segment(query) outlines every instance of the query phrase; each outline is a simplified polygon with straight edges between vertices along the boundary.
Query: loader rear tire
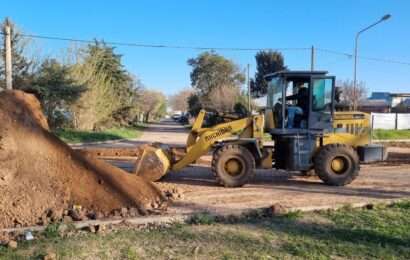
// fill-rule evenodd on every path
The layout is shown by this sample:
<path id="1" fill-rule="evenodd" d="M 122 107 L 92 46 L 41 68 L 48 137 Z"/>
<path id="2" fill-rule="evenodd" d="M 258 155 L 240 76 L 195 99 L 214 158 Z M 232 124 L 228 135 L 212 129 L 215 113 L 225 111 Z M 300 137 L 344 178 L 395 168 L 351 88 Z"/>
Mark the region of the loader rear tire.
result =
<path id="1" fill-rule="evenodd" d="M 225 145 L 214 152 L 212 163 L 212 170 L 215 176 L 218 183 L 226 187 L 240 187 L 246 184 L 252 179 L 254 175 L 255 165 L 255 161 L 254 157 L 250 151 L 246 148 L 242 146 L 238 145 Z"/>
<path id="2" fill-rule="evenodd" d="M 343 186 L 351 183 L 358 176 L 360 168 L 359 159 L 357 154 L 355 150 L 351 147 L 347 145 L 341 144 L 330 144 L 321 148 L 317 154 L 314 159 L 314 163 L 315 171 L 318 176 L 325 184 L 335 186 Z"/>

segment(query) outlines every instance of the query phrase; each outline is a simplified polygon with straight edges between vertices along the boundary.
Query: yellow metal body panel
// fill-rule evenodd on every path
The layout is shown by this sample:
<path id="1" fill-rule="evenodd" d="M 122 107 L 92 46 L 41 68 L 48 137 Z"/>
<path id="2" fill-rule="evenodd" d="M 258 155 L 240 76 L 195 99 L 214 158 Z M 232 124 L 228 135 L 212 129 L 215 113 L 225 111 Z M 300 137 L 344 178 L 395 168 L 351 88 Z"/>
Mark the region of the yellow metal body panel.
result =
<path id="1" fill-rule="evenodd" d="M 180 160 L 171 166 L 172 170 L 179 170 L 192 163 L 201 156 L 206 154 L 216 142 L 222 141 L 228 138 L 256 138 L 261 146 L 262 143 L 264 120 L 263 115 L 257 115 L 244 118 L 221 124 L 208 128 L 202 128 L 202 126 L 206 112 L 202 109 L 193 125 L 191 133 L 189 135 L 187 142 L 187 154 Z"/>
<path id="2" fill-rule="evenodd" d="M 369 114 L 361 112 L 336 112 L 334 116 L 334 122 L 333 124 L 334 132 L 330 134 L 326 134 L 323 140 L 323 145 L 336 143 L 345 144 L 355 147 L 369 144 L 371 140 L 371 133 L 370 118 Z"/>
<path id="3" fill-rule="evenodd" d="M 272 151 L 272 147 L 264 147 L 263 155 L 264 153 L 264 155 L 261 161 L 260 166 L 263 169 L 271 169 L 272 167 L 273 158 Z"/>
<path id="4" fill-rule="evenodd" d="M 267 108 L 264 113 L 265 117 L 265 129 L 272 129 L 276 128 L 274 117 L 273 110 L 271 108 Z"/>

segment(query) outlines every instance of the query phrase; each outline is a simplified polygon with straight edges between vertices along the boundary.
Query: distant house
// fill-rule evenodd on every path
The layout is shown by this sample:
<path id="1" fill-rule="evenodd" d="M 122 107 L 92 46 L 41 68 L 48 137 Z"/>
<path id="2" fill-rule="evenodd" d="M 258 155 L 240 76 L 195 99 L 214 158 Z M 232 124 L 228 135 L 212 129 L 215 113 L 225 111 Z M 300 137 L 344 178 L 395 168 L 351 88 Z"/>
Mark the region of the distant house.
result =
<path id="1" fill-rule="evenodd" d="M 400 93 L 378 92 L 373 92 L 369 98 L 368 101 L 379 103 L 379 105 L 382 105 L 381 100 L 388 104 L 389 108 L 387 112 L 409 113 L 410 111 L 410 106 L 408 105 L 410 102 L 410 93 Z M 373 112 L 377 112 L 375 111 L 370 111 Z"/>
<path id="2" fill-rule="evenodd" d="M 379 92 L 373 92 L 368 99 L 359 101 L 358 104 L 357 110 L 369 113 L 373 112 L 378 113 L 387 113 L 391 112 L 396 113 L 410 113 L 410 93 L 401 93 Z M 340 103 L 336 104 L 336 111 L 347 111 L 351 109 L 351 106 L 347 103 Z"/>
<path id="3" fill-rule="evenodd" d="M 379 113 L 386 113 L 390 112 L 390 107 L 388 103 L 388 102 L 383 99 L 377 99 L 373 100 L 368 99 L 359 101 L 357 105 L 358 105 L 357 110 L 360 111 L 368 113 L 374 112 Z M 351 104 L 350 104 L 346 102 L 340 102 L 335 105 L 336 112 L 337 111 L 350 111 L 352 108 Z"/>
<path id="4" fill-rule="evenodd" d="M 372 113 L 370 112 L 382 113 L 386 113 L 390 112 L 390 106 L 388 102 L 386 100 L 382 99 L 366 99 L 368 100 L 363 100 L 358 102 L 358 110 L 363 112 Z"/>
<path id="5" fill-rule="evenodd" d="M 401 102 L 392 109 L 392 112 L 399 113 L 410 113 L 410 98 L 408 98 Z"/>
<path id="6" fill-rule="evenodd" d="M 372 92 L 371 96 L 367 99 L 374 100 L 378 100 L 382 99 L 387 101 L 387 102 L 391 103 L 391 93 L 387 92 Z"/>
<path id="7" fill-rule="evenodd" d="M 392 107 L 395 107 L 401 103 L 406 101 L 406 100 L 410 99 L 410 93 L 393 93 L 391 94 L 392 100 L 392 104 L 391 102 Z"/>

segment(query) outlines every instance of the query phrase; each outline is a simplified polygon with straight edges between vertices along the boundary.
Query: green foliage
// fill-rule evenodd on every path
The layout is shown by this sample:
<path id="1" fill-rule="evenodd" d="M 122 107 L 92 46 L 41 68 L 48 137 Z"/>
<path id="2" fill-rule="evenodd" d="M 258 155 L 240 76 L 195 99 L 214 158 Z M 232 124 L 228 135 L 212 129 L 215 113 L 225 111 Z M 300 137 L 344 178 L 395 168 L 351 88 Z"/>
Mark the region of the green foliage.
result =
<path id="1" fill-rule="evenodd" d="M 138 129 L 132 128 L 127 128 L 117 128 L 109 129 L 102 131 L 98 132 L 92 131 L 84 131 L 72 129 L 60 129 L 53 131 L 59 138 L 68 143 L 76 143 L 91 142 L 112 140 L 125 139 L 131 139 L 139 137 L 141 133 Z"/>
<path id="2" fill-rule="evenodd" d="M 75 85 L 69 75 L 69 67 L 61 64 L 56 59 L 46 59 L 41 65 L 34 78 L 32 86 L 26 88 L 25 91 L 34 92 L 42 104 L 46 116 L 47 116 L 50 127 L 55 128 L 62 127 L 66 121 L 64 113 L 68 113 L 69 105 L 76 101 L 79 97 L 84 88 Z"/>
<path id="3" fill-rule="evenodd" d="M 112 122 L 115 122 L 115 116 L 130 112 L 136 98 L 134 93 L 139 89 L 138 81 L 134 80 L 128 72 L 124 68 L 121 62 L 121 55 L 116 54 L 113 47 L 108 46 L 102 42 L 96 42 L 89 45 L 80 52 L 82 57 L 72 68 L 72 74 L 73 78 L 77 84 L 85 86 L 86 89 L 79 100 L 73 107 L 76 125 L 75 126 L 80 129 L 93 129 L 102 128 L 106 125 L 112 126 Z"/>
<path id="4" fill-rule="evenodd" d="M 387 140 L 410 139 L 410 130 L 393 130 L 381 129 L 377 129 L 373 131 L 373 138 L 376 139 Z"/>
<path id="5" fill-rule="evenodd" d="M 292 211 L 287 213 L 283 215 L 282 216 L 282 217 L 290 220 L 295 220 L 301 218 L 303 215 L 304 214 L 300 211 Z"/>
<path id="6" fill-rule="evenodd" d="M 232 110 L 236 99 L 240 94 L 240 86 L 245 82 L 245 77 L 236 64 L 222 56 L 212 52 L 203 52 L 196 57 L 188 60 L 188 64 L 193 67 L 190 75 L 191 79 L 191 84 L 196 91 L 196 97 L 192 95 L 189 101 L 189 110 L 190 110 L 197 114 L 199 106 L 216 110 L 219 112 L 224 112 L 228 110 Z"/>
<path id="7" fill-rule="evenodd" d="M 213 90 L 217 88 L 231 86 L 237 86 L 245 82 L 245 77 L 243 73 L 239 71 L 238 67 L 231 61 L 222 56 L 217 54 L 213 52 L 202 52 L 197 58 L 193 58 L 188 60 L 188 65 L 192 66 L 192 71 L 190 75 L 191 79 L 192 86 L 198 90 L 201 95 L 207 95 Z"/>
<path id="8" fill-rule="evenodd" d="M 196 94 L 191 94 L 188 98 L 188 111 L 191 115 L 196 116 L 197 116 L 202 108 L 202 104 L 201 103 L 198 95 Z"/>
<path id="9" fill-rule="evenodd" d="M 160 92 L 146 89 L 142 89 L 142 94 L 143 100 L 141 100 L 140 108 L 143 113 L 143 120 L 144 122 L 148 122 L 152 120 L 156 120 L 162 117 L 166 114 L 166 99 L 164 95 Z"/>
<path id="10" fill-rule="evenodd" d="M 249 110 L 248 109 L 243 103 L 239 102 L 238 102 L 234 105 L 233 109 L 235 113 L 242 116 L 243 117 L 247 116 L 249 114 Z"/>
<path id="11" fill-rule="evenodd" d="M 255 79 L 251 81 L 251 91 L 253 96 L 258 97 L 265 95 L 267 92 L 267 83 L 264 77 L 265 75 L 286 69 L 286 66 L 284 64 L 284 57 L 280 52 L 274 51 L 268 50 L 270 51 L 259 51 L 255 56 L 257 66 L 256 68 Z"/>
<path id="12" fill-rule="evenodd" d="M 188 220 L 188 223 L 193 224 L 197 224 L 208 225 L 212 224 L 216 222 L 216 216 L 211 214 L 208 212 L 203 212 L 195 214 Z"/>
<path id="13" fill-rule="evenodd" d="M 52 223 L 54 224 L 49 224 L 44 231 L 44 236 L 47 238 L 55 238 L 59 236 L 59 224 L 57 223 Z"/>

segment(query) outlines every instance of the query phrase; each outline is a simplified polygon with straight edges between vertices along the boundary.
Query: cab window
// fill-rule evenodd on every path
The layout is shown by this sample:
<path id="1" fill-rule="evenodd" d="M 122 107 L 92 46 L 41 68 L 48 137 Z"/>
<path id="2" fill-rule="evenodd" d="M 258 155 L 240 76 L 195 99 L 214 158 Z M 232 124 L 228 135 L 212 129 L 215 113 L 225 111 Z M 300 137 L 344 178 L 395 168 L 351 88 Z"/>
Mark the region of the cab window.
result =
<path id="1" fill-rule="evenodd" d="M 332 97 L 333 79 L 331 78 L 326 78 L 322 79 L 313 79 L 313 92 L 312 99 L 313 97 L 312 104 L 312 111 L 319 112 L 329 112 L 331 111 L 332 101 Z"/>

